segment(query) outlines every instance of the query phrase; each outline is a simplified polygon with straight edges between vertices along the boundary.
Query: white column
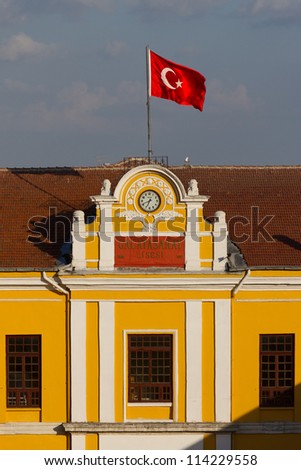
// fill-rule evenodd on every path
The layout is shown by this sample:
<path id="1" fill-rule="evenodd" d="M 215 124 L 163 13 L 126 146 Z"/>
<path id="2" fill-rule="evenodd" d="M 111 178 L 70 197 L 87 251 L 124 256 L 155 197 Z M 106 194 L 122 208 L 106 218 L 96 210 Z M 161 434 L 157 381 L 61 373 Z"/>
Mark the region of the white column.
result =
<path id="1" fill-rule="evenodd" d="M 85 220 L 84 219 L 85 215 L 83 211 L 77 210 L 73 214 L 72 238 L 72 267 L 75 269 L 86 269 L 86 238 L 87 236 L 86 231 Z"/>
<path id="2" fill-rule="evenodd" d="M 214 244 L 214 251 L 213 270 L 224 271 L 227 261 L 228 250 L 227 249 L 227 241 L 228 231 L 226 221 L 226 216 L 225 212 L 221 211 L 217 211 L 214 215 L 215 219 L 213 236 Z"/>
<path id="3" fill-rule="evenodd" d="M 100 421 L 105 422 L 115 422 L 115 396 L 114 392 L 115 388 L 114 372 L 115 368 L 115 346 L 114 335 L 115 331 L 114 310 L 114 301 L 101 301 L 99 304 L 99 365 L 100 369 L 99 382 L 99 409 Z"/>
<path id="4" fill-rule="evenodd" d="M 115 248 L 114 241 L 115 239 L 113 229 L 112 206 L 112 201 L 103 202 L 103 201 L 99 203 L 101 221 L 100 226 L 99 238 L 100 242 L 100 251 L 99 270 L 113 270 L 115 262 Z"/>
<path id="5" fill-rule="evenodd" d="M 200 271 L 200 240 L 198 235 L 199 229 L 199 221 L 198 216 L 199 210 L 201 206 L 196 203 L 187 203 L 187 220 L 186 224 L 185 245 L 185 269 L 188 271 Z"/>
<path id="6" fill-rule="evenodd" d="M 86 448 L 86 443 L 85 434 L 71 434 L 71 450 L 85 450 Z"/>
<path id="7" fill-rule="evenodd" d="M 202 302 L 198 301 L 186 301 L 186 375 L 187 379 L 186 384 L 186 422 L 202 422 Z"/>
<path id="8" fill-rule="evenodd" d="M 231 434 L 229 433 L 217 433 L 216 436 L 216 450 L 231 450 Z"/>
<path id="9" fill-rule="evenodd" d="M 74 422 L 82 422 L 86 421 L 86 301 L 72 301 L 71 304 L 71 420 Z"/>
<path id="10" fill-rule="evenodd" d="M 216 421 L 225 422 L 231 422 L 231 300 L 217 300 L 215 303 L 215 417 Z"/>

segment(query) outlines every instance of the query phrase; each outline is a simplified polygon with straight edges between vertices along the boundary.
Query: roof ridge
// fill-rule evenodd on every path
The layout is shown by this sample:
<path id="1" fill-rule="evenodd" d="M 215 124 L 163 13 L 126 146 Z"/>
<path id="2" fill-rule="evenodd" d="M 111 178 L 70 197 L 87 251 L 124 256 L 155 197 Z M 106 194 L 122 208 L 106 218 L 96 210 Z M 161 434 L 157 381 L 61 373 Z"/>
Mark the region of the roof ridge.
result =
<path id="1" fill-rule="evenodd" d="M 117 167 L 113 163 L 109 165 L 99 166 L 66 166 L 44 167 L 0 167 L 0 172 L 28 172 L 33 171 L 37 172 L 50 171 L 80 171 L 111 170 L 123 171 L 128 169 L 125 168 Z M 277 169 L 301 169 L 301 165 L 188 165 L 169 165 L 169 169 L 185 169 L 190 170 L 202 168 L 203 169 L 237 169 L 252 170 L 256 169 L 260 170 Z"/>

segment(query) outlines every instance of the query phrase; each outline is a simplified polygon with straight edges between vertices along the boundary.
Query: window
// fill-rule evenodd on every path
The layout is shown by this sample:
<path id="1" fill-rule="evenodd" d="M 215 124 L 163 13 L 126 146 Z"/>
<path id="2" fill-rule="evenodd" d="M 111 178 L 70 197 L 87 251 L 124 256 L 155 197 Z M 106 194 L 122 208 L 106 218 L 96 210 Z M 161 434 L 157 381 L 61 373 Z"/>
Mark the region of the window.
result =
<path id="1" fill-rule="evenodd" d="M 7 407 L 11 408 L 16 407 L 39 407 L 41 400 L 41 374 L 40 370 L 41 362 L 41 338 L 37 335 L 33 336 L 29 335 L 6 336 L 7 370 Z"/>
<path id="2" fill-rule="evenodd" d="M 289 407 L 294 406 L 294 334 L 281 334 L 269 335 L 260 335 L 260 407 Z"/>
<path id="3" fill-rule="evenodd" d="M 129 391 L 128 398 L 129 402 L 172 402 L 172 334 L 130 334 L 128 337 L 128 373 Z"/>

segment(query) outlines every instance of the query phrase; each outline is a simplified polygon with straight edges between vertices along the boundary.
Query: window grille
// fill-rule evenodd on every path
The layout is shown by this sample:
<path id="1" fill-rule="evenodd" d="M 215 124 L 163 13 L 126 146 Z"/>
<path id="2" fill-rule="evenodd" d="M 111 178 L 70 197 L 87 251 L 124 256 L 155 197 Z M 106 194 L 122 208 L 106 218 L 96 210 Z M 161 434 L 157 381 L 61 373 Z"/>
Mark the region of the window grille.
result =
<path id="1" fill-rule="evenodd" d="M 294 406 L 294 334 L 265 334 L 260 336 L 260 407 L 290 407 Z"/>
<path id="2" fill-rule="evenodd" d="M 144 334 L 140 335 L 132 334 L 128 336 L 128 391 L 129 389 L 128 398 L 129 402 L 172 402 L 172 334 Z"/>
<path id="3" fill-rule="evenodd" d="M 40 407 L 41 403 L 41 337 L 37 335 L 19 335 L 11 336 L 6 337 L 7 376 L 7 407 L 11 408 L 16 407 Z"/>

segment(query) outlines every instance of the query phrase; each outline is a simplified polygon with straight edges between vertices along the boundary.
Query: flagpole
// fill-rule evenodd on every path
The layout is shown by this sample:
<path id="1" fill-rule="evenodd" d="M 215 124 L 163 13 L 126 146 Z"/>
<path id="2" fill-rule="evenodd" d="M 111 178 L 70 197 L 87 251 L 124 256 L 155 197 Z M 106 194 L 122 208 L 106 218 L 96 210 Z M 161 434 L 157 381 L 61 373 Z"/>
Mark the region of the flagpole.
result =
<path id="1" fill-rule="evenodd" d="M 151 137 L 151 128 L 150 107 L 150 50 L 148 45 L 146 48 L 146 68 L 147 88 L 147 119 L 148 139 L 148 158 L 150 164 L 152 156 Z"/>

